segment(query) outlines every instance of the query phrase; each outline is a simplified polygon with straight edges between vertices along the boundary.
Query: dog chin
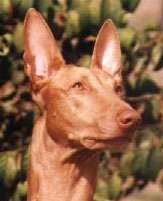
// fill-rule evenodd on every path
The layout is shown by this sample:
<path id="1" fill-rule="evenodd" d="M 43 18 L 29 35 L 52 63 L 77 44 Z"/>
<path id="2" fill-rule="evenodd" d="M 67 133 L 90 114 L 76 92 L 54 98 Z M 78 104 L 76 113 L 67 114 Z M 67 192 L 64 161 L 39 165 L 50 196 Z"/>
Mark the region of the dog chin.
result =
<path id="1" fill-rule="evenodd" d="M 129 138 L 125 138 L 119 137 L 121 138 L 115 139 L 102 140 L 92 139 L 86 139 L 82 142 L 83 146 L 87 148 L 87 149 L 94 150 L 103 150 L 108 149 L 113 152 L 120 152 L 124 151 L 127 146 L 131 141 L 131 139 Z"/>

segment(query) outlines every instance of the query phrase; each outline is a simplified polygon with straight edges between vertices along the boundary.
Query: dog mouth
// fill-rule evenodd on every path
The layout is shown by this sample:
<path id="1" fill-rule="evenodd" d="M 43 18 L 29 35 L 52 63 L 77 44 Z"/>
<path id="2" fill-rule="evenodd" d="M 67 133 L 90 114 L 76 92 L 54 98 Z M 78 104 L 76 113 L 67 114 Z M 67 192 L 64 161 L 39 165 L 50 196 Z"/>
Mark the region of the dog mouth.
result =
<path id="1" fill-rule="evenodd" d="M 88 137 L 83 139 L 82 141 L 85 147 L 87 147 L 89 149 L 110 149 L 112 151 L 123 151 L 126 147 L 132 140 L 133 137 L 132 137 L 128 135 L 124 137 L 125 136 L 123 136 L 111 138 L 98 138 Z"/>

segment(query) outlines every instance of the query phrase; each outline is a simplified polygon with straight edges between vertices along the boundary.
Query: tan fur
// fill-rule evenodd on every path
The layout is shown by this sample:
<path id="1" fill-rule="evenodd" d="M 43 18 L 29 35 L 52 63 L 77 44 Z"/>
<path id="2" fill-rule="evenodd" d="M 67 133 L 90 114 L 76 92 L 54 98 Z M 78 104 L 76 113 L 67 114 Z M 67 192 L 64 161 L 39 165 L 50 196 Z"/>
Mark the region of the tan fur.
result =
<path id="1" fill-rule="evenodd" d="M 131 138 L 139 119 L 137 112 L 121 99 L 121 54 L 118 34 L 111 20 L 106 21 L 98 34 L 93 54 L 91 68 L 89 69 L 66 64 L 47 25 L 41 15 L 35 9 L 30 9 L 26 15 L 24 27 L 24 51 L 25 70 L 30 80 L 33 98 L 40 108 L 41 114 L 34 125 L 30 151 L 30 164 L 28 176 L 28 201 L 91 201 L 95 187 L 98 163 L 101 150 L 108 148 L 115 150 L 121 150 Z"/>

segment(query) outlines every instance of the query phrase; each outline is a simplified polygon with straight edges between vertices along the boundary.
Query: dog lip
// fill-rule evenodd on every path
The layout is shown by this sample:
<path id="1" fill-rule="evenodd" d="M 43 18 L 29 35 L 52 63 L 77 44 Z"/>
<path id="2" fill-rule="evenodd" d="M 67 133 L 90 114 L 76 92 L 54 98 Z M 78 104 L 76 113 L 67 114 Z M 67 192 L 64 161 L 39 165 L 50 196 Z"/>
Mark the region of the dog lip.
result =
<path id="1" fill-rule="evenodd" d="M 106 149 L 108 148 L 112 150 L 112 149 L 115 150 L 115 146 L 117 151 L 121 146 L 122 150 L 124 149 L 122 147 L 124 147 L 133 140 L 132 139 L 130 136 L 130 138 L 125 136 L 118 136 L 113 138 L 104 137 L 100 138 L 90 137 L 84 138 L 82 141 L 84 145 L 90 149 Z M 99 146 L 101 147 L 96 147 Z M 111 146 L 113 147 L 110 147 Z"/>
<path id="2" fill-rule="evenodd" d="M 100 138 L 90 137 L 86 137 L 88 138 L 84 138 L 84 140 L 88 140 L 97 141 L 108 141 L 112 139 L 108 138 Z"/>
<path id="3" fill-rule="evenodd" d="M 110 142 L 118 140 L 118 141 L 123 140 L 130 140 L 133 138 L 129 135 L 125 135 L 127 136 L 122 136 L 108 137 L 96 137 L 98 138 L 94 137 L 87 137 L 82 140 L 85 140 L 91 141 L 104 142 Z"/>

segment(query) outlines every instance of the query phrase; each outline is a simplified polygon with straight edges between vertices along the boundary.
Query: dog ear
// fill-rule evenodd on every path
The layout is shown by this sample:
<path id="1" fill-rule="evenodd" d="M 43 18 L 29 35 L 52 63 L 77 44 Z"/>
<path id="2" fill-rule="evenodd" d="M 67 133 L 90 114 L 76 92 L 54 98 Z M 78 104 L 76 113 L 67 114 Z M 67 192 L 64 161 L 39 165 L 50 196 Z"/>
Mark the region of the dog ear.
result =
<path id="1" fill-rule="evenodd" d="M 100 68 L 102 69 L 110 75 L 117 79 L 117 78 L 121 77 L 121 53 L 120 44 L 119 35 L 115 26 L 111 20 L 107 20 L 103 25 L 100 30 L 97 36 L 93 53 L 92 60 L 91 68 Z"/>
<path id="2" fill-rule="evenodd" d="M 24 54 L 25 70 L 31 82 L 32 86 L 39 87 L 48 80 L 48 78 L 51 74 L 57 70 L 65 63 L 63 58 L 62 57 L 58 48 L 55 40 L 47 24 L 44 19 L 35 9 L 31 8 L 32 9 L 29 9 L 26 15 L 24 25 Z"/>

